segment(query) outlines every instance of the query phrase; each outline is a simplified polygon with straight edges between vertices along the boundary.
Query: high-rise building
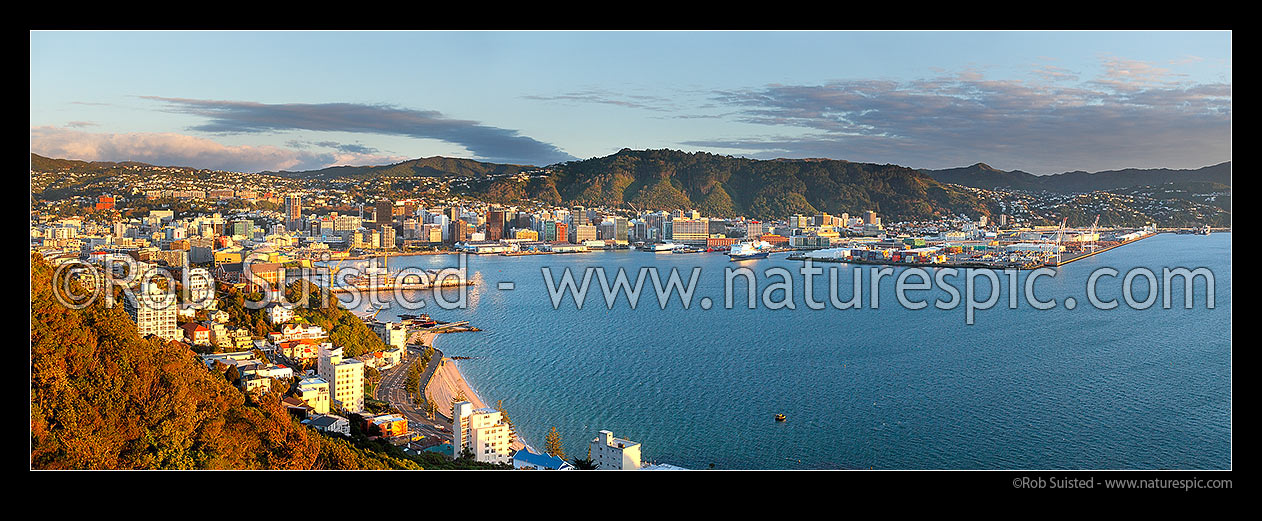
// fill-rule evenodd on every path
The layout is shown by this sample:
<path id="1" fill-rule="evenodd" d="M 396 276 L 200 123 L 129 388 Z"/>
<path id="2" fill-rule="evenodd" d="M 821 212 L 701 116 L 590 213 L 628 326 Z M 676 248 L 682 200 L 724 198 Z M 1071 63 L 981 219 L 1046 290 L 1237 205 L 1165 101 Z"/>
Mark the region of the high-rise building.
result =
<path id="1" fill-rule="evenodd" d="M 320 346 L 318 362 L 318 373 L 321 379 L 328 383 L 333 404 L 348 412 L 360 412 L 364 410 L 364 384 L 363 377 L 364 363 L 354 359 L 343 359 L 342 348 L 334 348 L 329 342 Z"/>
<path id="2" fill-rule="evenodd" d="M 386 224 L 392 222 L 394 210 L 394 203 L 387 199 L 379 199 L 375 205 L 375 219 L 378 224 Z"/>
<path id="3" fill-rule="evenodd" d="M 249 238 L 253 237 L 254 229 L 254 222 L 248 219 L 238 219 L 231 222 L 233 235 L 240 235 Z"/>
<path id="4" fill-rule="evenodd" d="M 621 241 L 625 241 L 629 240 L 629 221 L 624 217 L 615 217 L 614 220 L 615 228 L 614 239 Z"/>
<path id="5" fill-rule="evenodd" d="M 285 199 L 286 228 L 291 231 L 296 231 L 300 228 L 301 216 L 301 196 L 298 194 L 288 194 Z"/>
<path id="6" fill-rule="evenodd" d="M 588 224 L 588 219 L 587 212 L 584 206 L 574 206 L 572 212 L 572 220 L 571 224 L 575 227 Z"/>
<path id="7" fill-rule="evenodd" d="M 575 225 L 572 242 L 576 244 L 580 244 L 588 240 L 597 240 L 597 230 L 596 226 L 588 224 Z"/>
<path id="8" fill-rule="evenodd" d="M 391 249 L 395 247 L 397 242 L 396 231 L 392 226 L 386 225 L 381 226 L 381 242 L 380 247 L 383 248 Z"/>
<path id="9" fill-rule="evenodd" d="M 504 238 L 505 212 L 502 210 L 491 210 L 487 212 L 486 221 L 486 240 L 497 241 Z"/>
<path id="10" fill-rule="evenodd" d="M 671 221 L 672 229 L 672 239 L 676 242 L 699 245 L 704 245 L 709 237 L 709 223 L 708 219 L 674 219 Z"/>
<path id="11" fill-rule="evenodd" d="M 488 463 L 507 463 L 511 461 L 509 453 L 513 439 L 510 427 L 503 419 L 502 413 L 494 408 L 473 409 L 473 403 L 465 401 L 454 404 L 452 413 L 453 423 L 453 457 L 459 458 L 466 449 L 470 451 L 476 461 Z"/>
<path id="12" fill-rule="evenodd" d="M 177 340 L 183 335 L 177 327 L 176 322 L 179 307 L 176 303 L 174 294 L 162 291 L 154 285 L 147 283 L 135 294 L 134 298 L 124 297 L 124 307 L 126 311 L 137 325 L 137 331 L 140 336 L 155 335 L 167 341 Z"/>
<path id="13" fill-rule="evenodd" d="M 875 212 L 870 210 L 865 213 L 864 223 L 872 225 L 879 225 L 880 221 Z"/>
<path id="14" fill-rule="evenodd" d="M 590 442 L 590 459 L 596 464 L 598 469 L 615 470 L 634 470 L 641 468 L 641 448 L 639 443 L 624 439 L 614 438 L 612 431 L 602 430 L 595 439 Z"/>
<path id="15" fill-rule="evenodd" d="M 456 219 L 451 222 L 450 227 L 449 240 L 454 243 L 457 243 L 466 241 L 468 237 L 468 224 L 462 219 Z"/>

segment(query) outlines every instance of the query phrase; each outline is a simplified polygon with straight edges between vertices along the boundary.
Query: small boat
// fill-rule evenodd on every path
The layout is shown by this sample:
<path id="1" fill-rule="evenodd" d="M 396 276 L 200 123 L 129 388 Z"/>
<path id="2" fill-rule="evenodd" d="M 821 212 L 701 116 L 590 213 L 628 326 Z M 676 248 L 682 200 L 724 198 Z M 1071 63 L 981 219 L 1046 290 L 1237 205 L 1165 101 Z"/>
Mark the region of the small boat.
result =
<path id="1" fill-rule="evenodd" d="M 774 419 L 778 422 L 784 422 L 788 419 L 787 418 L 784 414 L 777 414 Z"/>

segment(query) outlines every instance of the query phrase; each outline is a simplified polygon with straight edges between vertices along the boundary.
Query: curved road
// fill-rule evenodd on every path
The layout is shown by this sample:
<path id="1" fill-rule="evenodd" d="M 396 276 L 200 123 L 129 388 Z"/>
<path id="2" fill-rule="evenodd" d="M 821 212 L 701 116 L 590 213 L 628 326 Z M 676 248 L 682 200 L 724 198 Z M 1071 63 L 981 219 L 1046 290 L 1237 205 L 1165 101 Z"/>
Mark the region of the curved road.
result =
<path id="1" fill-rule="evenodd" d="M 402 362 L 394 368 L 383 372 L 382 378 L 374 393 L 374 399 L 385 401 L 398 409 L 408 421 L 409 429 L 429 437 L 436 437 L 447 442 L 451 442 L 450 423 L 443 420 L 441 415 L 437 415 L 438 419 L 430 420 L 423 411 L 417 408 L 409 397 L 405 388 L 408 367 L 422 355 L 425 346 L 409 345 Z M 422 388 L 430 380 L 442 359 L 442 353 L 435 349 L 429 364 L 421 375 Z"/>

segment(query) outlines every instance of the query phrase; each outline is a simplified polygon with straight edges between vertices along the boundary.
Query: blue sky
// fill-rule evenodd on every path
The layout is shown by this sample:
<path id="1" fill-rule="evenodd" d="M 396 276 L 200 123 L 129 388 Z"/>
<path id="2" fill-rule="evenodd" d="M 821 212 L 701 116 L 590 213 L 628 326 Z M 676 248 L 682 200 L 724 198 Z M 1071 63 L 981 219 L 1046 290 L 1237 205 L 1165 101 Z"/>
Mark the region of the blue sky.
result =
<path id="1" fill-rule="evenodd" d="M 31 149 L 40 155 L 87 160 L 123 160 L 247 171 L 312 169 L 341 164 L 383 164 L 436 155 L 535 165 L 608 155 L 622 148 L 668 148 L 760 158 L 821 157 L 941 169 L 983 162 L 1000 169 L 1045 173 L 1137 167 L 1195 168 L 1231 159 L 1231 32 L 733 32 L 719 31 L 625 32 L 177 32 L 31 32 Z"/>

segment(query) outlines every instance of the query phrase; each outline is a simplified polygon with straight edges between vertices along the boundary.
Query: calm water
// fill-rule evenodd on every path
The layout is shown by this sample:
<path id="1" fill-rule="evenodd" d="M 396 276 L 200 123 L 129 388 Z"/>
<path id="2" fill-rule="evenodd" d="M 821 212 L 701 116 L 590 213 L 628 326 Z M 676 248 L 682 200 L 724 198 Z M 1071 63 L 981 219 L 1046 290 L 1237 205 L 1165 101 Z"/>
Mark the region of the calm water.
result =
<path id="1" fill-rule="evenodd" d="M 823 264 L 824 274 L 815 277 L 815 300 L 828 302 L 829 268 L 837 268 L 840 299 L 851 297 L 853 268 L 863 270 L 863 309 L 807 309 L 800 263 L 775 254 L 771 259 L 733 263 L 721 254 L 671 255 L 629 251 L 523 257 L 471 256 L 469 267 L 479 284 L 469 290 L 467 310 L 441 310 L 426 293 L 427 311 L 440 320 L 469 320 L 483 332 L 442 335 L 436 343 L 447 355 L 473 357 L 458 364 L 468 380 L 490 404 L 501 400 L 527 440 L 538 447 L 551 427 L 558 428 L 570 457 L 585 455 L 587 444 L 602 428 L 642 443 L 645 459 L 690 468 L 749 469 L 853 469 L 1230 468 L 1231 457 L 1231 237 L 1227 233 L 1204 236 L 1159 235 L 1061 268 L 1057 276 L 1037 280 L 1039 300 L 1077 298 L 1077 309 L 1035 310 L 1024 301 L 1008 310 L 1007 277 L 999 285 L 1005 292 L 993 309 L 977 311 L 974 325 L 965 325 L 965 309 L 939 310 L 932 303 L 951 300 L 941 289 L 908 292 L 914 300 L 929 302 L 927 309 L 909 310 L 897 305 L 894 275 L 881 280 L 879 309 L 870 309 L 869 267 Z M 636 310 L 622 297 L 608 310 L 595 278 L 582 310 L 568 297 L 554 310 L 540 268 L 583 270 L 588 266 L 627 270 L 633 278 L 642 265 L 681 270 L 685 280 L 694 266 L 702 267 L 692 307 L 684 310 L 677 295 L 661 310 L 648 278 Z M 1204 279 L 1196 280 L 1194 309 L 1184 309 L 1182 281 L 1176 278 L 1171 309 L 1162 309 L 1161 297 L 1147 310 L 1130 309 L 1122 299 L 1122 277 L 1133 267 L 1152 268 L 1160 282 L 1162 267 L 1210 268 L 1215 274 L 1215 309 L 1206 309 Z M 740 266 L 761 270 L 780 265 L 793 271 L 795 309 L 746 309 L 743 282 L 736 283 L 735 309 L 723 309 L 724 268 Z M 1120 302 L 1117 310 L 1097 310 L 1086 302 L 1086 280 L 1094 269 L 1108 266 L 1122 274 L 1099 281 L 1099 297 Z M 392 257 L 391 268 L 454 266 L 455 256 Z M 1135 299 L 1146 298 L 1144 278 L 1135 283 Z M 985 300 L 990 284 L 981 279 L 976 300 Z M 782 279 L 759 276 L 758 291 Z M 706 311 L 695 302 L 709 296 L 716 306 Z M 383 320 L 407 311 L 391 308 L 378 315 Z M 963 293 L 962 277 L 946 279 Z M 499 282 L 516 283 L 512 291 L 496 289 Z M 789 416 L 785 423 L 774 422 L 777 412 Z"/>

